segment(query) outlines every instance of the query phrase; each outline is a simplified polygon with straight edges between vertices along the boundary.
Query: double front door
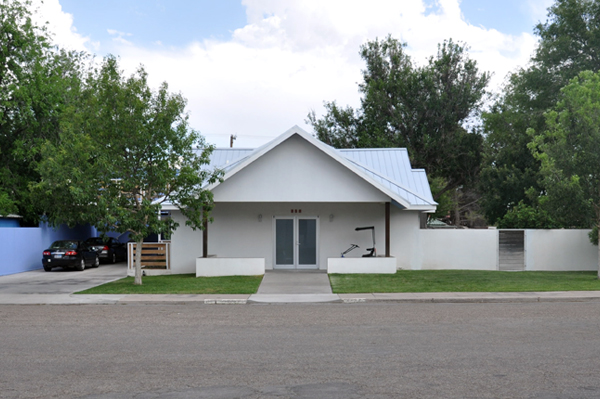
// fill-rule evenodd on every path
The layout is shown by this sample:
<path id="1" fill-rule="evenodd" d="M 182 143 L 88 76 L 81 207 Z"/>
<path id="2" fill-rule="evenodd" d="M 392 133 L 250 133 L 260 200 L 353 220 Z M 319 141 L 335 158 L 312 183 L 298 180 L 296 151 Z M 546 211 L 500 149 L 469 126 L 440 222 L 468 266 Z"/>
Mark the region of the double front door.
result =
<path id="1" fill-rule="evenodd" d="M 318 269 L 317 256 L 317 231 L 318 219 L 314 217 L 275 217 L 275 261 L 274 268 L 279 269 Z"/>

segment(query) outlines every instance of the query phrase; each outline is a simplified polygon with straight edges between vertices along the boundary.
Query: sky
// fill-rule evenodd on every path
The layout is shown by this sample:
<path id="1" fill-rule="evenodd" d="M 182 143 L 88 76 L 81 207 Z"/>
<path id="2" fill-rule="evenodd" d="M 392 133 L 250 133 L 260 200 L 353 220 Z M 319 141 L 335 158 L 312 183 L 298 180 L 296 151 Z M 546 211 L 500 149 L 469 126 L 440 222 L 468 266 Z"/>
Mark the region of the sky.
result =
<path id="1" fill-rule="evenodd" d="M 494 73 L 489 89 L 499 93 L 508 73 L 526 65 L 537 43 L 533 30 L 537 23 L 544 22 L 552 0 L 183 0 L 34 0 L 32 7 L 37 10 L 34 20 L 47 25 L 57 45 L 74 50 L 87 51 L 100 59 L 109 54 L 118 55 L 122 69 L 130 75 L 142 64 L 149 75 L 149 84 L 155 88 L 166 81 L 171 92 L 180 92 L 188 101 L 189 125 L 218 147 L 228 147 L 230 135 L 236 135 L 235 148 L 256 148 L 295 125 L 312 132 L 311 126 L 306 124 L 307 114 L 314 110 L 318 116 L 324 115 L 324 101 L 335 101 L 340 105 L 357 107 L 361 103 L 358 88 L 364 63 L 359 55 L 359 47 L 366 42 L 391 35 L 407 44 L 407 52 L 416 64 L 422 65 L 437 51 L 437 44 L 450 39 L 468 44 L 470 57 L 478 62 L 480 70 Z"/>

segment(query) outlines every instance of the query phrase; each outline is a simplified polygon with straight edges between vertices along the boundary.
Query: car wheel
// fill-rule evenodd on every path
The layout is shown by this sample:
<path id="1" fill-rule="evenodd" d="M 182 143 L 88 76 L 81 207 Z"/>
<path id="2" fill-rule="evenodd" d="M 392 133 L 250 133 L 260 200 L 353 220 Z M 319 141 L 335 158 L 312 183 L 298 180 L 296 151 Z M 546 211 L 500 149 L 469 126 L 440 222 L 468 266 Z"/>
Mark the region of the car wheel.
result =
<path id="1" fill-rule="evenodd" d="M 45 265 L 43 265 L 43 267 L 46 272 L 50 272 L 52 269 L 52 267 Z"/>
<path id="2" fill-rule="evenodd" d="M 113 264 L 117 262 L 117 260 L 116 253 L 113 252 L 111 259 L 111 263 Z"/>
<path id="3" fill-rule="evenodd" d="M 95 257 L 95 262 L 94 260 L 93 266 L 94 268 L 98 268 L 100 264 L 99 256 L 97 254 Z"/>
<path id="4" fill-rule="evenodd" d="M 85 260 L 82 258 L 79 265 L 75 268 L 76 270 L 80 271 L 84 271 L 86 266 L 85 264 Z"/>

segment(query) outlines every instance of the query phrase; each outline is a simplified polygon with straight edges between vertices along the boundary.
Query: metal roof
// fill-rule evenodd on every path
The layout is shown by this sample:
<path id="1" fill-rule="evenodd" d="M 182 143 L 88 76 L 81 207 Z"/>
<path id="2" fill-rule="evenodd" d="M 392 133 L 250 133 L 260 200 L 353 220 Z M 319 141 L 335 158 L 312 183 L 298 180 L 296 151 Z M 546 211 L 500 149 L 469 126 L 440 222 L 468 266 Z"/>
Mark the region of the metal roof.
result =
<path id="1" fill-rule="evenodd" d="M 366 149 L 345 149 L 337 150 L 346 158 L 355 164 L 360 168 L 368 175 L 404 198 L 412 205 L 428 205 L 435 204 L 430 189 L 424 169 L 412 169 L 407 150 L 403 148 Z"/>
<path id="2" fill-rule="evenodd" d="M 412 169 L 407 150 L 403 148 L 367 149 L 335 149 L 319 141 L 300 129 L 295 127 L 301 131 L 300 135 L 317 145 L 323 150 L 331 155 L 346 160 L 366 180 L 376 183 L 405 200 L 404 202 L 410 207 L 423 207 L 435 209 L 436 204 L 433 199 L 424 169 Z M 271 142 L 257 149 L 243 149 L 231 148 L 215 149 L 211 155 L 209 169 L 219 168 L 223 170 L 226 174 L 237 166 L 245 167 L 244 163 L 251 162 L 253 157 L 259 157 L 264 151 L 268 151 L 278 144 L 281 136 Z"/>

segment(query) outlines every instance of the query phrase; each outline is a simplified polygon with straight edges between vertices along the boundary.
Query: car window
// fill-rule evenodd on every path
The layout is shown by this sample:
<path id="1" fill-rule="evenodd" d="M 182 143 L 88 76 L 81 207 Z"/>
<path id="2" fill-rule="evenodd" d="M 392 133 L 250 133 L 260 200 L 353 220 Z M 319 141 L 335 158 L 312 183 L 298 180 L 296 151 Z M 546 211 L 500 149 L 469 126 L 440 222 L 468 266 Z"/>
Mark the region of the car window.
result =
<path id="1" fill-rule="evenodd" d="M 55 241 L 50 247 L 50 249 L 77 249 L 78 242 L 76 241 Z"/>
<path id="2" fill-rule="evenodd" d="M 99 237 L 95 238 L 90 238 L 85 241 L 88 245 L 101 245 L 104 243 L 102 239 Z"/>

